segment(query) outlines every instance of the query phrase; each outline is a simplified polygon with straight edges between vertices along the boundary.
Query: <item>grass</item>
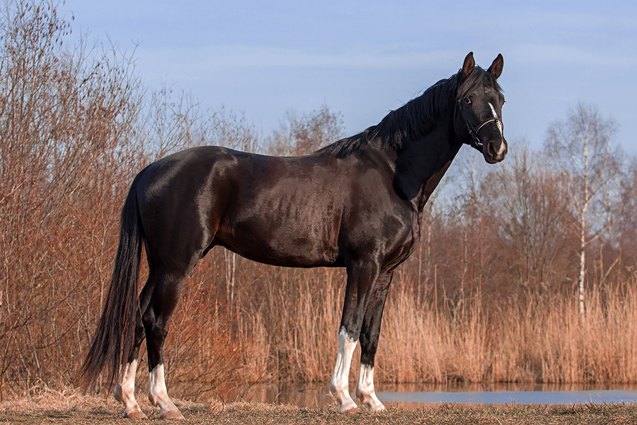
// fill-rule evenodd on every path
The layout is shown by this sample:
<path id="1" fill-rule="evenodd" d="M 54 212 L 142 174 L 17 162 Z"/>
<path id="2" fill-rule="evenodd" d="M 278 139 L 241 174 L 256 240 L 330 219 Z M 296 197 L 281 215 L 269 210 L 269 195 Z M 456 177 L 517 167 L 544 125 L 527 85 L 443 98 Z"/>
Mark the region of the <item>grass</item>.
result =
<path id="1" fill-rule="evenodd" d="M 362 423 L 399 425 L 412 424 L 525 424 L 633 424 L 637 421 L 637 405 L 530 406 L 516 405 L 491 406 L 439 404 L 409 408 L 390 406 L 386 412 L 373 414 L 364 411 L 348 415 L 339 414 L 335 407 L 321 408 L 303 408 L 291 406 L 254 403 L 236 403 L 224 404 L 219 402 L 205 403 L 177 402 L 186 418 L 186 424 L 295 424 L 358 424 Z M 49 391 L 35 398 L 0 403 L 0 423 L 20 423 L 25 424 L 54 423 L 90 424 L 121 424 L 121 407 L 111 399 L 83 396 Z M 157 421 L 157 411 L 142 402 L 142 407 L 149 415 L 150 421 Z"/>

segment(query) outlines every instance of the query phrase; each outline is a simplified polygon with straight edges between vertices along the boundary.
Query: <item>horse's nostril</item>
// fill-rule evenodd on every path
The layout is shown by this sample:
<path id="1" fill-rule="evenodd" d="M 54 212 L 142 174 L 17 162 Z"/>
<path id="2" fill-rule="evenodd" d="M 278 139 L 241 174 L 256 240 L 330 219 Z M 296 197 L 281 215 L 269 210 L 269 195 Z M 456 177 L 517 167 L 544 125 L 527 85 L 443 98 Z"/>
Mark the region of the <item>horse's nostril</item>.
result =
<path id="1" fill-rule="evenodd" d="M 496 150 L 493 142 L 491 142 L 487 144 L 487 154 L 491 157 L 495 157 L 496 155 Z"/>

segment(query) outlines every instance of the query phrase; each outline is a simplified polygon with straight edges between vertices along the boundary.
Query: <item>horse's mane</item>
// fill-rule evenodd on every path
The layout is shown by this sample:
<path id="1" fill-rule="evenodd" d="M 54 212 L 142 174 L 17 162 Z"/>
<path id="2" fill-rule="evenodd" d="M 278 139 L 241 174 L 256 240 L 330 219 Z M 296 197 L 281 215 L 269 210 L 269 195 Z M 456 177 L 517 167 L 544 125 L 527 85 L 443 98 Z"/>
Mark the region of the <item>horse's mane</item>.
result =
<path id="1" fill-rule="evenodd" d="M 441 80 L 432 86 L 425 90 L 423 94 L 411 100 L 401 107 L 390 112 L 377 124 L 356 135 L 339 140 L 318 150 L 317 153 L 331 154 L 337 157 L 344 157 L 365 150 L 372 141 L 384 145 L 389 146 L 398 151 L 406 140 L 416 139 L 431 131 L 436 124 L 450 109 L 455 107 L 456 100 L 462 98 L 474 87 L 481 84 L 491 85 L 501 92 L 500 87 L 493 76 L 479 67 L 475 67 L 467 77 L 463 79 L 460 72 L 446 79 Z"/>
<path id="2" fill-rule="evenodd" d="M 350 137 L 347 137 L 339 140 L 316 151 L 316 153 L 324 153 L 333 155 L 340 158 L 365 150 L 365 149 L 369 143 L 369 135 L 377 126 L 372 126 L 362 132 Z"/>

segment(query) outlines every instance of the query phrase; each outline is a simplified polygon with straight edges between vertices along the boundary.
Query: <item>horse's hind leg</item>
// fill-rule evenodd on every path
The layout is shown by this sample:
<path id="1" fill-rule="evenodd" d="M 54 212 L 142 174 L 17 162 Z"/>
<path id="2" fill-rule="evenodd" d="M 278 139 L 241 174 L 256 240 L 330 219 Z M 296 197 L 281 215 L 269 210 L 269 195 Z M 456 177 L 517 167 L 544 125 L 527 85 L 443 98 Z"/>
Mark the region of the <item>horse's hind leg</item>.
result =
<path id="1" fill-rule="evenodd" d="M 140 308 L 137 314 L 134 346 L 127 360 L 126 364 L 121 365 L 119 379 L 114 391 L 114 398 L 125 405 L 124 417 L 132 419 L 145 419 L 146 416 L 139 406 L 135 398 L 135 380 L 138 363 L 138 358 L 140 346 L 144 339 L 145 335 L 141 311 L 145 311 L 147 307 L 154 288 L 154 275 L 151 271 L 147 282 L 142 291 L 140 298 Z"/>
<path id="2" fill-rule="evenodd" d="M 160 417 L 166 419 L 183 419 L 183 416 L 167 394 L 164 371 L 163 346 L 168 329 L 168 322 L 176 306 L 185 274 L 177 273 L 158 272 L 155 287 L 148 306 L 142 318 L 146 335 L 149 369 L 150 373 L 149 380 L 149 398 L 152 404 L 160 407 Z"/>
<path id="3" fill-rule="evenodd" d="M 135 398 L 135 379 L 137 370 L 139 346 L 143 340 L 143 326 L 141 326 L 141 338 L 139 327 L 141 320 L 141 315 L 138 311 L 138 323 L 136 327 L 135 338 L 135 345 L 131 354 L 127 359 L 127 363 L 120 366 L 120 372 L 118 382 L 114 391 L 114 398 L 118 401 L 123 403 L 125 407 L 124 417 L 132 419 L 145 419 L 146 416 L 139 406 Z"/>

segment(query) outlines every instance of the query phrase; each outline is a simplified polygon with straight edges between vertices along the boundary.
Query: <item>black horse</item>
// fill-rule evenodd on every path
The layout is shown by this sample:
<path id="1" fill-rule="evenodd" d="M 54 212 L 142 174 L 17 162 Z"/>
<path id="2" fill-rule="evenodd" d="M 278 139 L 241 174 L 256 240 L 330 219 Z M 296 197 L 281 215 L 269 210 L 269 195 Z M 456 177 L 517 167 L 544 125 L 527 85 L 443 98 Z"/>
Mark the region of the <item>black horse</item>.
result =
<path id="1" fill-rule="evenodd" d="M 183 418 L 168 396 L 164 380 L 163 345 L 170 317 L 175 309 L 185 277 L 210 249 L 218 244 L 247 258 L 267 264 L 295 267 L 345 267 L 348 275 L 342 318 L 338 335 L 338 353 L 330 387 L 343 413 L 357 408 L 348 391 L 348 377 L 353 351 L 359 340 L 361 345 L 361 368 L 356 395 L 372 412 L 385 409 L 374 393 L 373 375 L 384 304 L 394 269 L 410 256 L 420 235 L 420 221 L 425 204 L 464 142 L 481 152 L 488 163 L 500 162 L 508 152 L 500 116 L 504 98 L 496 81 L 503 69 L 503 59 L 500 54 L 486 71 L 476 65 L 470 52 L 458 73 L 433 85 L 418 97 L 384 117 L 381 122 L 352 137 L 342 139 L 310 155 L 295 157 L 272 157 L 236 151 L 220 147 L 198 147 L 171 155 L 149 165 L 135 177 L 121 213 L 121 235 L 108 297 L 89 352 L 80 373 L 85 388 L 95 380 L 103 368 L 107 365 L 111 385 L 117 379 L 114 396 L 125 404 L 127 417 L 145 417 L 134 397 L 134 382 L 140 345 L 146 337 L 150 375 L 149 400 L 160 407 L 162 418 Z M 146 248 L 150 276 L 139 296 L 136 290 L 142 242 Z"/>

